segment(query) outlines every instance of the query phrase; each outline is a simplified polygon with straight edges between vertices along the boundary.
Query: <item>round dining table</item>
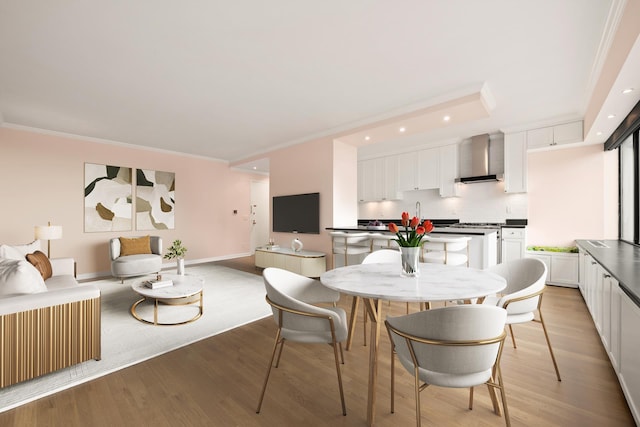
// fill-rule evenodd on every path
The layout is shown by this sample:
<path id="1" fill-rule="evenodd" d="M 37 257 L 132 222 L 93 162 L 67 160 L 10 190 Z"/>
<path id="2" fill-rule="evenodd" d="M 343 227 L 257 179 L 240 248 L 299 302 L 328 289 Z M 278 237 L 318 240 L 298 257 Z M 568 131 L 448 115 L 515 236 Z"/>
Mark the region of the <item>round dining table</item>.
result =
<path id="1" fill-rule="evenodd" d="M 377 378 L 377 369 L 378 351 L 382 318 L 382 301 L 420 302 L 424 303 L 441 301 L 482 299 L 488 295 L 497 293 L 506 288 L 506 282 L 504 278 L 490 271 L 460 266 L 426 263 L 420 263 L 420 274 L 414 278 L 401 275 L 401 265 L 396 263 L 374 263 L 372 264 L 359 264 L 337 268 L 323 273 L 320 278 L 322 284 L 339 292 L 361 298 L 371 321 L 370 340 L 367 419 L 368 426 L 374 425 Z M 355 316 L 357 312 L 357 298 L 354 298 L 351 316 Z M 350 337 L 353 333 L 352 327 L 355 323 L 352 318 L 350 322 Z"/>

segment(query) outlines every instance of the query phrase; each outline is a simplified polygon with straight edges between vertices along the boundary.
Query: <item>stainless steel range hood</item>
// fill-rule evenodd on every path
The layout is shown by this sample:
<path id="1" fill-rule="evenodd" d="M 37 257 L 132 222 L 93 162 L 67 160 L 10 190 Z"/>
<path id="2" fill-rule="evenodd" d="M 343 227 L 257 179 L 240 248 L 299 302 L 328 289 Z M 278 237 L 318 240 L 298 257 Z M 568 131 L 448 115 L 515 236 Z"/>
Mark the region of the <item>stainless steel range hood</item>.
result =
<path id="1" fill-rule="evenodd" d="M 459 178 L 455 180 L 456 182 L 467 183 L 494 182 L 503 180 L 502 174 L 498 175 L 494 174 L 489 174 L 489 153 L 490 147 L 488 134 L 483 134 L 481 135 L 473 136 L 471 139 L 471 149 L 472 165 L 471 176 Z"/>

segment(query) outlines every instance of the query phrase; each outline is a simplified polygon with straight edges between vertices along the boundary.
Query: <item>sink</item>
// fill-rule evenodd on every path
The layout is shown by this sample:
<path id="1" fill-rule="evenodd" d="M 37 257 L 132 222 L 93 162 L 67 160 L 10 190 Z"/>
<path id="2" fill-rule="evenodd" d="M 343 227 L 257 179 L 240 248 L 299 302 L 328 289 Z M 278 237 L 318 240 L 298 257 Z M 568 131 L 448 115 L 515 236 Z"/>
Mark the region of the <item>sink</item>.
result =
<path id="1" fill-rule="evenodd" d="M 600 248 L 609 248 L 604 242 L 597 240 L 588 240 L 588 243 L 595 247 Z"/>

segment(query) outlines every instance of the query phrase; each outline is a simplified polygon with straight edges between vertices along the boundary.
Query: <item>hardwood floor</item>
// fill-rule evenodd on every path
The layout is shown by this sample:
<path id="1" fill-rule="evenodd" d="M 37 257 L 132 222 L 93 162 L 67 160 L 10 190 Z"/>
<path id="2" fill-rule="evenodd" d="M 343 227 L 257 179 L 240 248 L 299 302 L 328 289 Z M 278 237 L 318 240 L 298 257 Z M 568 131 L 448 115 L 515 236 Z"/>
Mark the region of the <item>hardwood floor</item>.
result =
<path id="1" fill-rule="evenodd" d="M 342 416 L 331 347 L 290 343 L 284 350 L 279 369 L 273 369 L 261 413 L 255 413 L 258 396 L 263 382 L 276 328 L 272 319 L 268 318 L 230 331 L 4 413 L 0 414 L 0 426 L 330 426 L 364 426 L 366 422 L 368 347 L 364 347 L 360 320 L 352 351 L 345 352 L 345 363 L 342 367 L 348 416 Z M 575 289 L 549 287 L 544 299 L 543 311 L 563 380 L 557 381 L 540 326 L 534 323 L 514 326 L 519 348 L 505 347 L 502 364 L 512 426 L 633 426 L 634 422 L 613 371 L 579 291 Z M 437 426 L 504 426 L 504 419 L 493 414 L 486 387 L 476 389 L 473 410 L 467 410 L 468 390 L 430 387 L 421 393 L 423 424 Z M 384 332 L 380 348 L 378 400 L 376 410 L 376 426 L 415 426 L 415 406 L 411 376 L 397 365 L 396 414 L 389 413 L 390 347 Z M 219 262 L 224 265 L 260 274 L 253 266 L 251 258 Z M 405 313 L 405 304 L 394 303 L 383 307 L 387 314 L 400 315 Z M 344 296 L 339 305 L 348 310 L 350 298 Z"/>

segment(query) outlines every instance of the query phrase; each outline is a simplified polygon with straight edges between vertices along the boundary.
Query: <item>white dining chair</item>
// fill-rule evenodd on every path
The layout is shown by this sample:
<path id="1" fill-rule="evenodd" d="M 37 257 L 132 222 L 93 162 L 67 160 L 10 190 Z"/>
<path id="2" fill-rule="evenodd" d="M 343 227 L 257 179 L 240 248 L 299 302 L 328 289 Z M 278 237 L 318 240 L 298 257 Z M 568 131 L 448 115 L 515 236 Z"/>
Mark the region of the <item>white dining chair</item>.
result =
<path id="1" fill-rule="evenodd" d="M 431 385 L 458 388 L 470 388 L 469 409 L 473 409 L 473 391 L 475 386 L 486 384 L 489 388 L 495 413 L 499 415 L 500 409 L 494 393 L 496 388 L 500 391 L 506 425 L 510 427 L 510 421 L 500 364 L 503 345 L 506 334 L 505 330 L 506 310 L 498 307 L 474 304 L 438 308 L 398 317 L 388 317 L 385 323 L 392 344 L 391 357 L 391 412 L 395 412 L 395 355 L 401 364 L 414 378 L 414 392 L 416 403 L 416 425 L 421 426 L 420 392 Z"/>
<path id="2" fill-rule="evenodd" d="M 302 280 L 298 281 L 294 280 L 293 273 L 278 268 L 268 267 L 263 272 L 263 278 L 267 294 L 265 299 L 271 306 L 274 319 L 278 327 L 266 376 L 260 396 L 256 413 L 260 413 L 263 400 L 276 353 L 279 352 L 274 367 L 278 368 L 284 345 L 287 340 L 295 342 L 308 343 L 330 344 L 333 349 L 343 415 L 347 415 L 340 366 L 339 354 L 343 365 L 344 359 L 341 343 L 348 338 L 346 313 L 343 309 L 334 307 L 321 307 L 311 304 L 321 300 L 328 301 L 332 300 L 337 292 L 327 288 L 320 283 L 311 284 Z"/>
<path id="3" fill-rule="evenodd" d="M 513 347 L 517 348 L 512 326 L 513 325 L 532 321 L 541 324 L 558 381 L 561 381 L 558 365 L 554 355 L 548 333 L 541 310 L 543 293 L 546 288 L 547 267 L 542 261 L 532 258 L 523 258 L 514 260 L 491 267 L 488 270 L 501 276 L 507 281 L 507 286 L 501 295 L 486 297 L 482 304 L 493 305 L 507 309 L 507 316 L 506 323 L 509 327 Z"/>
<path id="4" fill-rule="evenodd" d="M 464 265 L 469 266 L 469 247 L 470 237 L 440 237 L 426 236 L 423 238 L 422 251 L 422 258 L 424 262 L 451 265 Z"/>
<path id="5" fill-rule="evenodd" d="M 332 238 L 332 255 L 342 255 L 343 257 L 344 266 L 348 265 L 349 256 L 356 255 L 363 255 L 371 252 L 371 237 L 370 233 L 364 232 L 353 232 L 333 231 L 329 233 Z"/>
<path id="6" fill-rule="evenodd" d="M 381 249 L 380 250 L 374 251 L 365 257 L 361 264 L 384 263 L 392 263 L 397 264 L 400 269 L 401 263 L 401 254 L 399 250 Z M 352 303 L 351 312 L 349 320 L 349 332 L 346 347 L 349 351 L 351 347 L 357 319 L 357 314 L 360 301 L 360 296 L 353 296 Z M 364 345 L 367 346 L 367 329 L 367 322 L 368 316 L 365 307 L 363 310 L 363 315 Z"/>

